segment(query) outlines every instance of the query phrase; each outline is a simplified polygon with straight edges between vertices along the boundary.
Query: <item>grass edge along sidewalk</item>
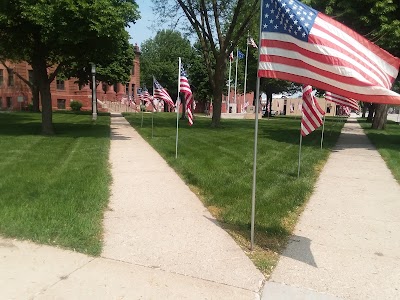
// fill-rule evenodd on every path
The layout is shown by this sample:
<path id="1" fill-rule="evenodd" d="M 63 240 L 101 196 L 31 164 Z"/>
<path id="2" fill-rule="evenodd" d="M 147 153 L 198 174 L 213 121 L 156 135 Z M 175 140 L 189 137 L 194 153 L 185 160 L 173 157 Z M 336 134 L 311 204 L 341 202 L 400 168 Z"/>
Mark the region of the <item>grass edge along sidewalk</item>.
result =
<path id="1" fill-rule="evenodd" d="M 0 113 L 0 171 L 3 175 L 0 179 L 0 234 L 6 237 L 32 240 L 43 244 L 56 245 L 92 255 L 101 254 L 103 213 L 108 203 L 111 178 L 108 161 L 110 142 L 110 116 L 101 114 L 94 124 L 91 120 L 91 115 L 83 113 L 77 114 L 65 112 L 66 113 L 54 113 L 53 120 L 56 132 L 54 136 L 40 136 L 41 124 L 41 115 L 34 113 Z"/>
<path id="2" fill-rule="evenodd" d="M 157 112 L 154 116 L 154 137 L 151 132 L 151 114 L 144 114 L 143 128 L 141 125 L 141 114 L 133 114 L 125 113 L 124 116 L 139 133 L 169 164 L 200 198 L 208 209 L 217 219 L 223 228 L 228 231 L 260 270 L 268 277 L 276 264 L 280 253 L 293 229 L 299 216 L 311 194 L 318 176 L 329 155 L 331 148 L 335 145 L 344 123 L 335 118 L 327 118 L 326 125 L 324 148 L 320 149 L 321 128 L 303 139 L 301 177 L 297 179 L 300 119 L 285 117 L 260 120 L 259 129 L 257 171 L 257 177 L 255 251 L 249 252 L 251 199 L 254 135 L 254 120 L 223 120 L 221 128 L 211 128 L 209 119 L 197 118 L 193 126 L 189 127 L 186 120 L 180 121 L 178 159 L 175 159 L 176 114 Z"/>
<path id="3" fill-rule="evenodd" d="M 386 126 L 385 130 L 376 130 L 371 128 L 371 123 L 367 123 L 365 118 L 359 118 L 358 121 L 361 126 L 369 139 L 376 148 L 384 160 L 386 164 L 391 171 L 394 177 L 400 185 L 400 127 L 398 123 L 388 120 Z"/>

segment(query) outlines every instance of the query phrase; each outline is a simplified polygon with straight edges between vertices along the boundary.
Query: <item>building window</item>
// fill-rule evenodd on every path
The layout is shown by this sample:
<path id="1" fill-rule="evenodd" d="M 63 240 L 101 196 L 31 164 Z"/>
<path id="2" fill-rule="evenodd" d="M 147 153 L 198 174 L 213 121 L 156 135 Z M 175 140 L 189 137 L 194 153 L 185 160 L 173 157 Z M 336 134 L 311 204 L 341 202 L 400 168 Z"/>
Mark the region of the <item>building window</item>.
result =
<path id="1" fill-rule="evenodd" d="M 116 82 L 114 85 L 114 90 L 117 94 L 119 91 L 119 86 Z"/>
<path id="2" fill-rule="evenodd" d="M 8 76 L 8 86 L 14 86 L 14 73 L 13 69 L 9 69 Z"/>
<path id="3" fill-rule="evenodd" d="M 135 73 L 135 64 L 133 64 L 132 67 L 131 71 L 131 75 L 134 75 Z"/>
<path id="4" fill-rule="evenodd" d="M 64 80 L 61 80 L 57 79 L 56 81 L 57 89 L 60 90 L 65 90 L 65 84 Z"/>
<path id="5" fill-rule="evenodd" d="M 131 95 L 134 96 L 135 92 L 135 84 L 132 84 L 131 87 Z"/>
<path id="6" fill-rule="evenodd" d="M 30 83 L 33 83 L 33 70 L 28 70 L 28 79 Z"/>
<path id="7" fill-rule="evenodd" d="M 327 106 L 327 111 L 325 112 L 330 113 L 331 111 L 331 106 Z"/>
<path id="8" fill-rule="evenodd" d="M 3 69 L 0 69 L 0 86 L 3 85 L 4 80 L 3 75 Z"/>
<path id="9" fill-rule="evenodd" d="M 57 108 L 60 109 L 65 109 L 66 107 L 66 99 L 57 99 Z"/>
<path id="10" fill-rule="evenodd" d="M 3 105 L 2 101 L 2 97 L 0 97 L 0 111 L 2 109 Z"/>
<path id="11" fill-rule="evenodd" d="M 12 97 L 6 97 L 6 106 L 7 108 L 11 108 L 12 106 Z"/>
<path id="12" fill-rule="evenodd" d="M 129 83 L 130 82 L 126 83 L 125 88 L 125 94 L 128 95 L 129 93 Z"/>

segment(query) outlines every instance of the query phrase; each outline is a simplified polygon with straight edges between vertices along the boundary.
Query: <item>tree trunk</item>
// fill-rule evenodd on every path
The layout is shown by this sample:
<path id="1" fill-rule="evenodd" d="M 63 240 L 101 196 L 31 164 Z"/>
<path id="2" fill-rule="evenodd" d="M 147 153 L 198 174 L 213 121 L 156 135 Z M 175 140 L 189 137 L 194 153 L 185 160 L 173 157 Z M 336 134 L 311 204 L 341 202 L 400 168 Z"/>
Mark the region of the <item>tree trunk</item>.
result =
<path id="1" fill-rule="evenodd" d="M 37 74 L 37 79 L 42 105 L 42 134 L 47 135 L 54 135 L 54 130 L 52 120 L 52 104 L 51 97 L 50 84 L 49 80 L 45 61 L 40 61 L 33 64 L 32 63 L 32 67 L 37 71 L 36 76 Z"/>
<path id="2" fill-rule="evenodd" d="M 186 117 L 186 103 L 185 96 L 181 94 L 179 96 L 181 101 L 182 113 L 180 119 L 180 120 L 184 120 L 188 119 Z"/>
<path id="3" fill-rule="evenodd" d="M 376 105 L 375 114 L 373 121 L 372 128 L 374 129 L 378 129 L 382 130 L 385 129 L 387 118 L 388 105 L 384 104 L 378 104 L 380 105 Z"/>
<path id="4" fill-rule="evenodd" d="M 213 107 L 213 111 L 211 127 L 219 127 L 221 118 L 222 106 L 222 98 L 223 88 L 225 80 L 225 70 L 226 66 L 225 57 L 223 57 L 223 60 L 220 60 L 216 62 L 214 78 L 214 83 L 215 85 L 213 89 L 213 100 L 214 98 Z"/>
<path id="5" fill-rule="evenodd" d="M 370 104 L 368 111 L 368 115 L 367 120 L 368 123 L 372 123 L 373 119 L 376 106 L 376 104 Z"/>
<path id="6" fill-rule="evenodd" d="M 362 118 L 365 118 L 367 109 L 370 108 L 371 104 L 372 103 L 365 103 L 364 101 L 362 108 Z"/>

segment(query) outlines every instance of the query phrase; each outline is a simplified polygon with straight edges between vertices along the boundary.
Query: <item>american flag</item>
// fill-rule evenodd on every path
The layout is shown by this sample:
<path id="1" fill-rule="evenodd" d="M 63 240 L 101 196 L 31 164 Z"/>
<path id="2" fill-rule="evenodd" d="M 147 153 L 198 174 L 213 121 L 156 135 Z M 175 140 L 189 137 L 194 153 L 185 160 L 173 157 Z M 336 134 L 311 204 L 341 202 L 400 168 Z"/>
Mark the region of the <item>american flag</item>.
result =
<path id="1" fill-rule="evenodd" d="M 152 104 L 152 97 L 149 93 L 147 89 L 143 90 L 142 94 L 143 100 L 147 102 L 151 102 Z"/>
<path id="2" fill-rule="evenodd" d="M 254 48 L 258 48 L 258 47 L 253 38 L 249 37 L 247 41 L 247 44 L 252 46 Z"/>
<path id="3" fill-rule="evenodd" d="M 165 101 L 168 105 L 169 107 L 173 107 L 174 105 L 174 103 L 172 99 L 166 90 L 161 86 L 157 80 L 153 77 L 153 92 L 154 98 L 156 98 Z"/>
<path id="4" fill-rule="evenodd" d="M 233 50 L 229 55 L 229 60 L 232 62 L 234 59 Z"/>
<path id="5" fill-rule="evenodd" d="M 328 101 L 333 102 L 340 105 L 348 107 L 351 109 L 358 111 L 359 111 L 359 107 L 358 102 L 357 100 L 347 98 L 330 92 L 326 92 L 325 95 L 325 99 Z"/>
<path id="6" fill-rule="evenodd" d="M 323 124 L 322 118 L 325 113 L 323 109 L 319 105 L 315 98 L 312 94 L 312 87 L 309 85 L 303 87 L 303 97 L 302 112 L 301 131 L 302 137 L 307 135 L 319 127 Z"/>
<path id="7" fill-rule="evenodd" d="M 305 84 L 311 84 L 321 89 L 330 91 L 340 95 L 358 100 L 379 103 L 400 104 L 400 95 L 390 90 L 393 82 L 398 75 L 400 60 L 340 23 L 296 0 L 263 0 L 261 32 L 261 47 L 258 77 L 277 78 Z"/>
<path id="8" fill-rule="evenodd" d="M 192 126 L 193 124 L 193 116 L 192 107 L 193 97 L 189 82 L 188 83 L 187 75 L 183 67 L 181 67 L 180 82 L 180 87 L 179 91 L 183 93 L 185 96 L 186 108 L 188 116 L 189 125 Z"/>

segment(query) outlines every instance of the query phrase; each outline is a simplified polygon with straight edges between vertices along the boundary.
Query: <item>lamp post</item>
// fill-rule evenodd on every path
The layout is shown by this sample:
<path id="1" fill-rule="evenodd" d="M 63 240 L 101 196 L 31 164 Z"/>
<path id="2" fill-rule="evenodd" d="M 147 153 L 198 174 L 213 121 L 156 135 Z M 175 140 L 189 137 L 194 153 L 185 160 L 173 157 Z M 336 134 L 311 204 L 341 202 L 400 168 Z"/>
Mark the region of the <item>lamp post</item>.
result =
<path id="1" fill-rule="evenodd" d="M 96 86 L 96 67 L 94 63 L 91 64 L 92 83 L 92 120 L 97 120 L 97 107 L 96 102 L 97 104 Z"/>

